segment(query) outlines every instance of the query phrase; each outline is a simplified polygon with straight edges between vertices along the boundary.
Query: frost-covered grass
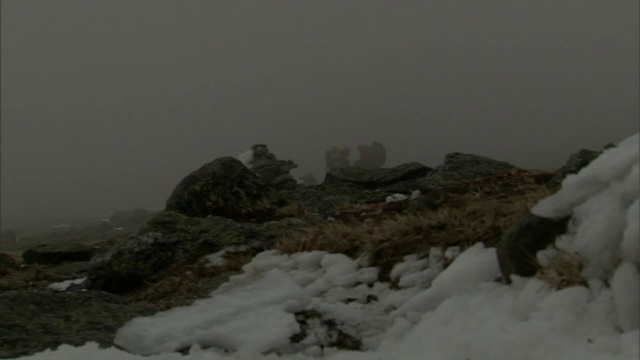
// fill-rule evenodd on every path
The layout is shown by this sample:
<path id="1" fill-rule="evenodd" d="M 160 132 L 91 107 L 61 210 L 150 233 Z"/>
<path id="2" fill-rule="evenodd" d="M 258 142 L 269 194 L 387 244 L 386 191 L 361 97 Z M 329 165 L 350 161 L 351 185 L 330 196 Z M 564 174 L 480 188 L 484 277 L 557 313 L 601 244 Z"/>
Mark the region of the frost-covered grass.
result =
<path id="1" fill-rule="evenodd" d="M 22 359 L 165 360 L 219 360 L 223 359 L 306 360 L 318 358 L 336 360 L 394 359 L 403 360 L 457 360 L 461 359 L 566 360 L 638 359 L 640 355 L 640 280 L 638 268 L 640 235 L 638 231 L 639 163 L 639 138 L 637 134 L 609 150 L 580 173 L 565 180 L 560 191 L 540 202 L 532 210 L 538 215 L 556 217 L 573 214 L 568 233 L 557 239 L 557 250 L 545 250 L 543 254 L 568 254 L 577 261 L 570 273 L 584 279 L 583 283 L 569 284 L 561 289 L 536 277 L 524 278 L 514 277 L 512 284 L 506 285 L 495 281 L 499 271 L 494 248 L 479 242 L 461 249 L 433 247 L 422 256 L 415 254 L 403 257 L 391 268 L 388 276 L 393 283 L 380 278 L 380 269 L 368 258 L 315 250 L 288 253 L 277 249 L 260 253 L 242 267 L 242 273 L 235 276 L 205 299 L 150 316 L 133 319 L 118 331 L 115 342 L 126 350 L 100 349 L 93 343 L 77 347 L 64 345 L 54 351 L 47 351 Z M 341 336 L 361 339 L 360 351 L 346 350 L 332 344 Z M 320 315 L 308 318 L 303 327 L 296 317 L 309 309 Z M 552 270 L 553 257 L 543 265 Z"/>

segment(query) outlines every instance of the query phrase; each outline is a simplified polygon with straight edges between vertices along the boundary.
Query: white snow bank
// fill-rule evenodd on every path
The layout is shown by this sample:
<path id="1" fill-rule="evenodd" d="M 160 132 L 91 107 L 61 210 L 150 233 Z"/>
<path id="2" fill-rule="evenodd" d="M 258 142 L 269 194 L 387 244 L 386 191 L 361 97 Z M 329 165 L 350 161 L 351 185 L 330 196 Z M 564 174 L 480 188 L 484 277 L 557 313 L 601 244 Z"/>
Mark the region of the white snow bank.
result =
<path id="1" fill-rule="evenodd" d="M 243 267 L 243 274 L 230 277 L 230 281 L 211 293 L 211 298 L 197 301 L 192 306 L 173 309 L 150 317 L 133 319 L 117 332 L 115 343 L 130 351 L 139 354 L 156 354 L 188 348 L 194 344 L 201 346 L 236 351 L 241 354 L 254 356 L 271 351 L 288 352 L 298 351 L 312 353 L 314 348 L 320 349 L 327 341 L 326 329 L 315 329 L 299 344 L 290 344 L 290 337 L 300 331 L 294 313 L 306 309 L 314 309 L 330 320 L 338 320 L 341 331 L 364 340 L 364 348 L 376 348 L 389 322 L 388 309 L 400 306 L 420 289 L 418 285 L 410 291 L 392 291 L 388 284 L 378 283 L 378 269 L 369 267 L 361 260 L 354 260 L 342 254 L 331 254 L 319 251 L 284 256 L 276 251 L 267 251 L 257 255 L 252 261 Z M 433 268 L 427 268 L 434 279 L 441 270 L 442 250 L 434 248 L 434 253 L 441 254 L 432 260 Z M 404 264 L 405 268 L 400 277 L 411 277 L 424 269 Z M 455 254 L 455 248 L 446 253 Z M 408 258 L 408 262 L 416 261 L 412 258 Z"/>
<path id="2" fill-rule="evenodd" d="M 137 318 L 127 323 L 116 334 L 115 343 L 132 352 L 142 354 L 155 354 L 189 348 L 193 344 L 230 350 L 237 350 L 242 353 L 259 354 L 284 345 L 288 342 L 288 338 L 299 330 L 292 312 L 304 309 L 309 300 L 290 275 L 276 269 L 267 272 L 260 278 L 244 286 L 228 287 L 215 292 L 210 299 L 196 301 L 192 306 L 173 309 L 147 318 Z"/>
<path id="3" fill-rule="evenodd" d="M 637 134 L 624 140 L 616 147 L 609 149 L 578 173 L 567 177 L 562 184 L 562 189 L 555 194 L 539 202 L 532 210 L 535 214 L 545 217 L 555 217 L 573 214 L 568 233 L 560 237 L 556 243 L 557 247 L 570 252 L 579 254 L 584 264 L 582 275 L 589 279 L 611 280 L 617 309 L 619 325 L 625 330 L 640 329 L 640 296 L 638 267 L 640 260 L 639 211 L 638 207 L 640 191 L 640 138 Z"/>
<path id="4" fill-rule="evenodd" d="M 532 209 L 533 213 L 544 217 L 557 218 L 570 215 L 577 206 L 584 203 L 591 197 L 604 191 L 627 177 L 630 172 L 639 165 L 640 155 L 638 149 L 640 145 L 640 134 L 636 134 L 620 142 L 618 146 L 607 149 L 597 158 L 577 174 L 570 174 L 562 181 L 562 189 L 554 195 L 543 200 Z"/>
<path id="5" fill-rule="evenodd" d="M 409 300 L 392 315 L 395 316 L 408 316 L 412 318 L 426 312 L 434 309 L 443 301 L 449 297 L 463 293 L 470 287 L 482 282 L 491 281 L 497 277 L 500 272 L 496 258 L 495 249 L 493 248 L 486 249 L 482 243 L 478 243 L 465 251 L 445 270 L 434 279 L 430 288 L 420 293 Z"/>

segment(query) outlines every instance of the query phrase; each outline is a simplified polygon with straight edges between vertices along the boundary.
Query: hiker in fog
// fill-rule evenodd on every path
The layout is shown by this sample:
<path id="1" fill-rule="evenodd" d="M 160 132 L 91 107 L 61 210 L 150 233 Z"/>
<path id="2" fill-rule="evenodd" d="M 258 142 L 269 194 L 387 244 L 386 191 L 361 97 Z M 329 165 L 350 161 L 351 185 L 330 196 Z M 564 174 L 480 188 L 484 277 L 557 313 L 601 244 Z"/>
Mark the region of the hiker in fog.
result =
<path id="1" fill-rule="evenodd" d="M 349 159 L 350 151 L 348 147 L 337 146 L 333 146 L 330 150 L 326 151 L 325 155 L 326 165 L 326 169 L 327 171 L 338 168 L 352 166 Z"/>
<path id="2" fill-rule="evenodd" d="M 358 146 L 359 155 L 359 159 L 353 162 L 353 166 L 372 169 L 377 168 L 384 166 L 386 159 L 386 150 L 382 144 L 378 142 L 374 141 L 372 145 L 362 145 Z"/>

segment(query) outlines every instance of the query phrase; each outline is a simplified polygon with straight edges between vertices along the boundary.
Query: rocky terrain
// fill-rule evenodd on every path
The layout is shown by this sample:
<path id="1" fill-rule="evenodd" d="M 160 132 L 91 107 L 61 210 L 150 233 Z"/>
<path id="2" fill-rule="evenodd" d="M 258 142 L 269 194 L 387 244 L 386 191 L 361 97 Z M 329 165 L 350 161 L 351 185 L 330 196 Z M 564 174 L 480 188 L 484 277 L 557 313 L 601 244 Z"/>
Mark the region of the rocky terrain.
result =
<path id="1" fill-rule="evenodd" d="M 132 318 L 190 303 L 209 294 L 260 252 L 274 248 L 283 253 L 317 250 L 367 258 L 372 266 L 379 267 L 382 279 L 392 282 L 389 271 L 407 255 L 426 256 L 433 247 L 466 249 L 479 241 L 496 248 L 503 276 L 495 281 L 508 282 L 510 275 L 533 276 L 542 272 L 535 262 L 535 252 L 553 243 L 555 235 L 564 231 L 568 219 L 555 220 L 539 218 L 528 213 L 533 204 L 557 190 L 563 177 L 576 172 L 596 157 L 598 152 L 583 150 L 572 156 L 563 168 L 551 172 L 521 169 L 507 163 L 471 154 L 453 153 L 446 156 L 442 165 L 432 168 L 413 162 L 391 168 L 369 169 L 349 167 L 330 170 L 320 185 L 274 187 L 233 157 L 219 158 L 188 174 L 168 197 L 166 209 L 157 213 L 138 211 L 114 214 L 108 222 L 70 233 L 43 234 L 23 240 L 19 247 L 2 244 L 0 256 L 0 358 L 11 358 L 34 353 L 63 343 L 79 345 L 91 340 L 111 347 L 116 330 Z M 358 340 L 338 337 L 344 348 L 357 349 Z M 316 315 L 310 310 L 299 317 L 301 325 Z M 216 266 L 211 254 L 226 258 L 224 265 Z"/>

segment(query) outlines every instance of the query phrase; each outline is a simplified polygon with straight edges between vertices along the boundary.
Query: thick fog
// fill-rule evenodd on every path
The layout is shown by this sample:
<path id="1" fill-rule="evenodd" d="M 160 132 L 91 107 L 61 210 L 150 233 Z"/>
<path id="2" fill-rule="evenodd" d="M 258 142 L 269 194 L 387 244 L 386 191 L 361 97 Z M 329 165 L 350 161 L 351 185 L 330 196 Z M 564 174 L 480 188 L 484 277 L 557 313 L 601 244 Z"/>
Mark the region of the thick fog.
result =
<path id="1" fill-rule="evenodd" d="M 553 169 L 562 165 L 570 154 L 582 148 L 599 149 L 639 131 L 639 12 L 637 0 L 588 1 L 584 0 L 460 1 L 429 0 L 413 1 L 303 1 L 21 0 L 1 0 L 1 203 L 3 230 L 60 218 L 98 215 L 136 208 L 162 208 L 173 187 L 187 174 L 217 157 L 239 155 L 255 143 L 266 143 L 279 159 L 292 159 L 299 165 L 295 177 L 312 171 L 320 180 L 324 174 L 324 152 L 333 145 L 350 146 L 354 161 L 358 145 L 379 141 L 388 149 L 387 167 L 414 160 L 435 167 L 449 151 L 469 152 L 510 162 L 521 167 Z"/>

